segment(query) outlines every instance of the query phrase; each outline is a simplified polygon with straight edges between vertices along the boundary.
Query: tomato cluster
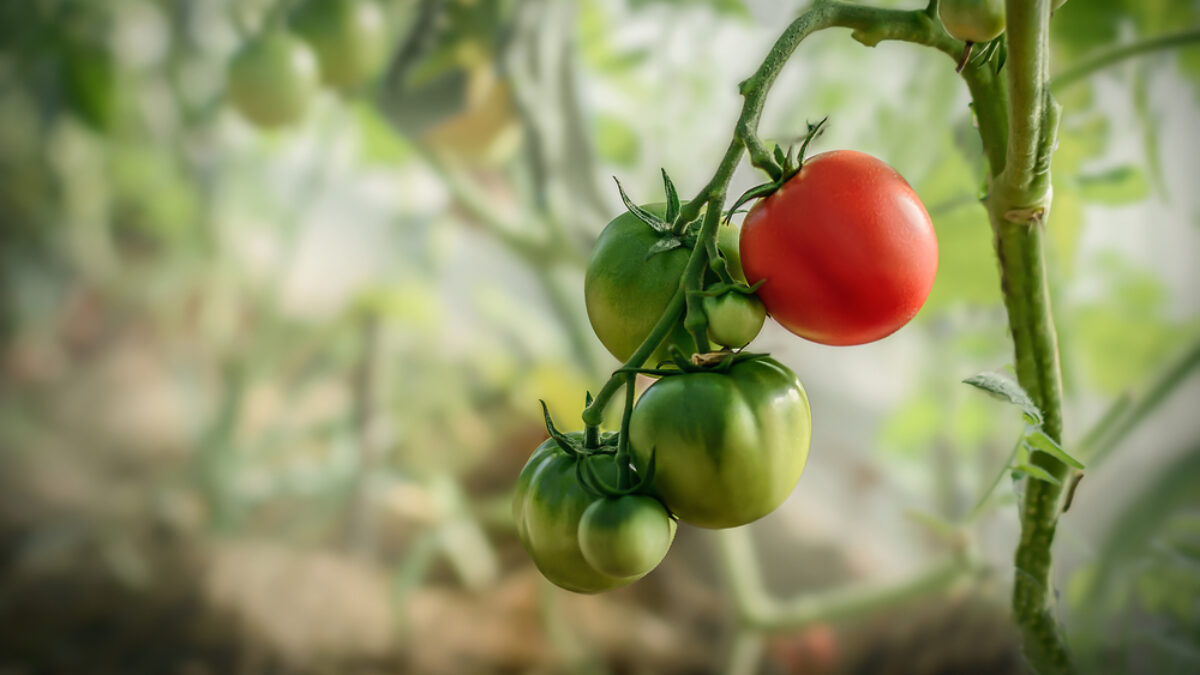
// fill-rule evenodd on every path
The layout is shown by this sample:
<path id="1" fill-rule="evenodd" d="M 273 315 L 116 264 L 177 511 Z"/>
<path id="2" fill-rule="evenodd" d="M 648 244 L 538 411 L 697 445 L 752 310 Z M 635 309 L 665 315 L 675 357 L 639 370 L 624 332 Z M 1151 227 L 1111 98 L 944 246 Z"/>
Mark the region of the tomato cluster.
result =
<path id="1" fill-rule="evenodd" d="M 725 225 L 699 233 L 699 222 L 686 222 L 670 181 L 663 177 L 670 202 L 636 206 L 621 192 L 630 210 L 611 221 L 599 236 L 586 273 L 585 298 L 589 319 L 599 340 L 624 366 L 659 378 L 635 401 L 629 393 L 621 435 L 593 433 L 590 448 L 583 433 L 560 435 L 546 416 L 552 438 L 537 449 L 521 473 L 514 508 L 520 539 L 543 574 L 559 586 L 578 592 L 598 592 L 629 583 L 651 571 L 664 557 L 675 533 L 675 519 L 703 528 L 731 528 L 752 522 L 775 510 L 794 490 L 806 463 L 811 437 L 811 412 L 806 392 L 794 372 L 769 356 L 741 351 L 761 331 L 767 313 L 794 334 L 830 345 L 863 344 L 890 335 L 917 314 L 931 288 L 937 265 L 937 242 L 928 214 L 911 188 L 889 165 L 853 150 L 818 154 L 797 166 L 788 159 L 773 181 L 747 194 L 765 197 L 751 209 L 741 229 Z M 703 258 L 709 263 L 702 271 L 691 264 Z"/>
<path id="2" fill-rule="evenodd" d="M 583 440 L 583 433 L 570 433 L 562 441 L 552 438 L 540 445 L 527 462 L 518 479 L 513 508 L 519 538 L 543 576 L 561 587 L 578 593 L 594 593 L 620 587 L 639 579 L 657 566 L 665 556 L 674 538 L 677 526 L 661 502 L 647 494 L 605 495 L 583 479 L 584 471 L 595 471 L 615 484 L 619 471 L 609 451 L 616 440 L 610 435 L 596 453 L 584 454 L 577 450 Z"/>
<path id="3" fill-rule="evenodd" d="M 263 129 L 295 123 L 303 117 L 322 83 L 342 93 L 349 93 L 361 87 L 376 74 L 386 55 L 388 39 L 384 14 L 375 0 L 305 0 L 289 15 L 286 26 L 271 22 L 260 34 L 246 43 L 231 60 L 227 74 L 227 88 L 230 102 L 248 120 Z"/>

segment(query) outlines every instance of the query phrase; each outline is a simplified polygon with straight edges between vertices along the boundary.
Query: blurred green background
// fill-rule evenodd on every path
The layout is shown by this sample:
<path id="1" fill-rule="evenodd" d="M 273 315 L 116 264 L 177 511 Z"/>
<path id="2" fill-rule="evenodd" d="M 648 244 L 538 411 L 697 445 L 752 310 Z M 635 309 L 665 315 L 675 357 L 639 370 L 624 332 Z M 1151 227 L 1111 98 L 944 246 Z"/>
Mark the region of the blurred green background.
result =
<path id="1" fill-rule="evenodd" d="M 984 174 L 965 89 L 945 56 L 896 43 L 867 50 L 836 29 L 807 39 L 769 97 L 761 133 L 784 144 L 828 114 L 830 128 L 812 149 L 852 148 L 877 155 L 903 173 L 925 202 L 937 229 L 942 260 L 933 294 L 917 319 L 898 334 L 866 347 L 834 348 L 803 342 L 771 323 L 751 348 L 774 353 L 801 376 L 813 404 L 814 436 L 810 463 L 794 495 L 779 511 L 729 537 L 684 526 L 664 565 L 642 581 L 606 596 L 578 597 L 542 582 L 514 537 L 509 494 L 525 458 L 545 436 L 537 399 L 544 399 L 561 427 L 574 430 L 584 399 L 616 365 L 590 332 L 582 302 L 582 273 L 593 238 L 622 209 L 611 175 L 639 202 L 661 201 L 660 167 L 689 196 L 706 183 L 729 141 L 741 101 L 736 89 L 806 3 L 765 0 L 380 0 L 386 51 L 365 83 L 342 93 L 323 87 L 298 121 L 278 129 L 255 128 L 226 99 L 229 60 L 265 26 L 287 20 L 283 0 L 1 0 L 0 25 L 0 673 L 1021 672 L 1005 608 L 1018 527 L 1013 485 L 1006 475 L 994 499 L 975 510 L 1022 430 L 1018 414 L 959 383 L 979 371 L 1003 371 L 1012 358 L 989 228 L 978 201 Z M 1055 92 L 1064 106 L 1048 250 L 1066 387 L 1067 446 L 1090 463 L 1055 543 L 1058 611 L 1084 672 L 1195 673 L 1200 666 L 1200 354 L 1200 49 L 1190 46 L 1125 61 Z M 1198 2 L 1072 0 L 1053 17 L 1055 71 L 1109 46 L 1198 24 Z M 837 591 L 900 582 L 932 566 L 967 540 L 988 572 L 888 607 L 825 615 Z M 817 610 L 803 625 L 748 627 L 729 581 L 756 577 L 775 598 L 811 602 Z M 761 181 L 743 165 L 730 193 Z"/>

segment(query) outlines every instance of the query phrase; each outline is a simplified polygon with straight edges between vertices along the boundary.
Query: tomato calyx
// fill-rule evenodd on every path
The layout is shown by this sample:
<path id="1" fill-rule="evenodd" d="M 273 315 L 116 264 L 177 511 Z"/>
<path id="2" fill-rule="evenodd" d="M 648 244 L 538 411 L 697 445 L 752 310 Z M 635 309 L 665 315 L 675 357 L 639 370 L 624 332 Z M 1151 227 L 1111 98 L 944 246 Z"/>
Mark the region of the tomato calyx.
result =
<path id="1" fill-rule="evenodd" d="M 657 376 L 667 376 L 703 372 L 727 373 L 734 365 L 748 361 L 770 358 L 770 354 L 731 350 L 726 349 L 690 355 L 686 355 L 675 345 L 670 346 L 671 360 L 654 368 L 620 368 L 614 373 L 633 373 Z"/>
<path id="2" fill-rule="evenodd" d="M 806 133 L 794 155 L 791 148 L 786 151 L 776 144 L 773 151 L 775 164 L 762 167 L 771 177 L 770 181 L 751 188 L 740 196 L 726 213 L 725 222 L 729 222 L 742 205 L 752 200 L 767 197 L 774 193 L 799 172 L 803 165 L 807 149 L 810 143 L 823 133 L 828 117 L 828 115 L 815 123 L 809 123 Z"/>
<path id="3" fill-rule="evenodd" d="M 675 186 L 664 168 L 662 174 L 666 199 L 666 207 L 664 215 L 660 216 L 633 202 L 623 188 L 618 179 L 614 178 L 622 201 L 630 213 L 647 225 L 661 237 L 646 253 L 646 260 L 654 255 L 681 247 L 694 248 L 697 240 L 694 225 L 700 221 L 698 217 L 685 222 L 680 217 L 682 205 Z"/>
<path id="4" fill-rule="evenodd" d="M 561 450 L 575 462 L 576 480 L 589 492 L 600 497 L 614 498 L 636 494 L 644 494 L 654 477 L 656 462 L 656 454 L 652 448 L 647 468 L 644 473 L 638 473 L 631 467 L 627 470 L 631 476 L 636 476 L 637 480 L 624 487 L 614 487 L 598 474 L 591 460 L 604 458 L 608 461 L 618 462 L 620 433 L 614 432 L 599 432 L 594 446 L 589 444 L 586 433 L 580 439 L 579 434 L 566 434 L 559 430 L 553 421 L 545 402 L 540 400 L 547 432 Z M 621 475 L 621 467 L 618 465 L 616 474 Z M 587 397 L 590 404 L 591 397 L 590 392 Z"/>

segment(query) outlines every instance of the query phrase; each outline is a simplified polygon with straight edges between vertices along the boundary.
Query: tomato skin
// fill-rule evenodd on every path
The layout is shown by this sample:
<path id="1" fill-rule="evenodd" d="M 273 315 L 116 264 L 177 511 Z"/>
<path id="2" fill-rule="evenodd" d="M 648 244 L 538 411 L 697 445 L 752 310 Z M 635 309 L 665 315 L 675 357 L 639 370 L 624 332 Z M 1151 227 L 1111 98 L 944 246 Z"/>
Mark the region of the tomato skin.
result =
<path id="1" fill-rule="evenodd" d="M 576 460 L 561 450 L 552 438 L 540 445 L 533 453 L 520 474 L 514 496 L 513 513 L 520 541 L 543 576 L 563 589 L 586 594 L 602 592 L 632 583 L 646 573 L 621 577 L 607 574 L 593 567 L 584 556 L 579 539 L 580 522 L 589 506 L 600 498 L 578 482 Z M 615 466 L 610 457 L 583 460 L 595 462 L 593 466 L 608 484 L 615 485 L 617 481 Z M 582 432 L 566 434 L 577 439 L 582 438 Z"/>
<path id="2" fill-rule="evenodd" d="M 263 128 L 277 127 L 296 122 L 303 117 L 318 88 L 318 67 L 314 54 L 304 42 L 283 31 L 277 31 L 263 35 L 248 43 L 235 55 L 228 68 L 227 83 L 230 101 L 249 121 Z"/>
<path id="3" fill-rule="evenodd" d="M 599 235 L 590 258 L 585 279 L 585 305 L 594 332 L 611 354 L 624 364 L 649 334 L 667 307 L 677 288 L 692 250 L 682 246 L 647 257 L 647 252 L 663 237 L 631 213 L 625 212 L 611 221 Z M 669 345 L 676 344 L 687 356 L 695 352 L 695 344 L 684 328 L 682 318 L 647 361 L 651 367 L 670 358 Z M 722 226 L 718 233 L 718 245 L 729 261 L 730 272 L 736 279 L 742 276 L 737 253 L 737 228 Z M 641 206 L 646 210 L 661 217 L 665 214 L 665 204 L 655 203 Z"/>
<path id="4" fill-rule="evenodd" d="M 583 556 L 593 568 L 615 577 L 641 577 L 657 567 L 667 553 L 674 538 L 677 526 L 663 505 L 655 498 L 643 495 L 626 495 L 621 497 L 596 499 L 585 511 L 579 523 L 578 537 Z"/>
<path id="5" fill-rule="evenodd" d="M 730 291 L 714 297 L 705 297 L 702 304 L 708 323 L 708 336 L 711 341 L 723 346 L 736 349 L 743 347 L 753 340 L 760 332 L 765 320 L 766 312 L 764 305 L 755 295 L 739 293 Z"/>
<path id="6" fill-rule="evenodd" d="M 700 372 L 666 376 L 649 387 L 636 404 L 630 420 L 630 445 L 637 467 L 647 468 L 653 452 L 655 457 L 654 492 L 680 520 L 705 528 L 730 528 L 749 523 L 773 511 L 792 493 L 806 462 L 811 435 L 811 414 L 807 396 L 795 373 L 771 358 L 761 358 L 736 363 L 728 373 Z"/>
<path id="7" fill-rule="evenodd" d="M 1003 0 L 942 0 L 938 7 L 938 14 L 947 32 L 956 39 L 968 42 L 980 43 L 992 40 L 1004 32 L 1006 24 L 1005 4 Z"/>
<path id="8" fill-rule="evenodd" d="M 291 27 L 312 46 L 318 58 L 322 82 L 344 93 L 350 92 L 366 83 L 382 66 L 389 47 L 386 23 L 382 11 L 374 0 L 308 0 L 297 8 L 290 18 Z"/>
<path id="9" fill-rule="evenodd" d="M 776 192 L 753 207 L 742 225 L 740 247 L 743 267 L 749 283 L 766 280 L 757 291 L 770 316 L 790 331 L 809 340 L 828 345 L 857 345 L 877 340 L 893 333 L 916 315 L 930 292 L 936 275 L 938 252 L 936 235 L 927 212 L 914 191 L 894 169 L 872 156 L 848 149 L 818 154 L 806 160 L 800 171 Z"/>

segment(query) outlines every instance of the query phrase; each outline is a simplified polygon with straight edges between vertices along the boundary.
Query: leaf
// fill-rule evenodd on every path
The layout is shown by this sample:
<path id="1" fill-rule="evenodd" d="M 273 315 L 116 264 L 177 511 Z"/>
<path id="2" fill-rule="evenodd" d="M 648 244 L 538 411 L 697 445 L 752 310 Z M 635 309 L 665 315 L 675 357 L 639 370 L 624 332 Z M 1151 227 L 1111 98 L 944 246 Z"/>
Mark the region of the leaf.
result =
<path id="1" fill-rule="evenodd" d="M 963 380 L 964 383 L 973 386 L 998 399 L 1015 405 L 1021 409 L 1028 423 L 1040 425 L 1043 419 L 1042 414 L 1029 396 L 1018 383 L 994 373 L 982 373 Z"/>
<path id="2" fill-rule="evenodd" d="M 1017 473 L 1026 475 L 1032 478 L 1057 485 L 1061 485 L 1061 481 L 1040 467 L 1030 464 L 1019 464 L 1012 467 L 1012 470 Z"/>
<path id="3" fill-rule="evenodd" d="M 1037 428 L 1026 435 L 1026 441 L 1035 449 L 1047 453 L 1067 465 L 1077 469 L 1084 469 L 1084 464 L 1066 452 L 1063 448 L 1041 429 Z"/>
<path id="4" fill-rule="evenodd" d="M 600 113 L 595 120 L 595 147 L 599 156 L 603 159 L 619 166 L 632 166 L 636 164 L 640 151 L 640 142 L 636 132 L 627 122 L 616 116 Z"/>
<path id="5" fill-rule="evenodd" d="M 1149 182 L 1141 169 L 1131 165 L 1125 165 L 1100 173 L 1090 174 L 1080 174 L 1075 178 L 1082 198 L 1088 201 L 1110 205 L 1120 205 L 1142 201 L 1150 195 Z"/>

